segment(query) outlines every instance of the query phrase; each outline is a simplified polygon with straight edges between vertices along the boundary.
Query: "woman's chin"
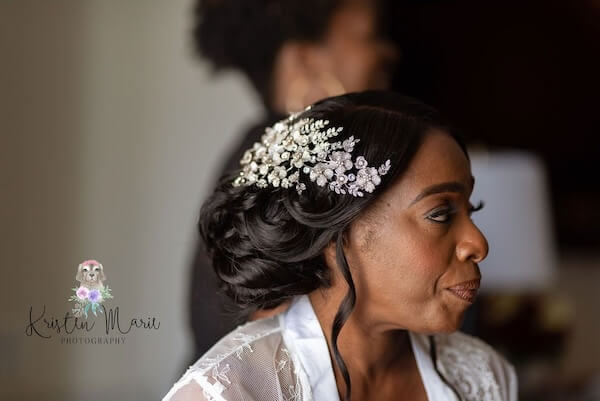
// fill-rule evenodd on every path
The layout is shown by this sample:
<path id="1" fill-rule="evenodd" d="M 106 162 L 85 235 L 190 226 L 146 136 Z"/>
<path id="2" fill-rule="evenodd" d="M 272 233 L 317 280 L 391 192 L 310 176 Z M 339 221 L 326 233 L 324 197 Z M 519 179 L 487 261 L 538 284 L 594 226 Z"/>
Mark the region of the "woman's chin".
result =
<path id="1" fill-rule="evenodd" d="M 427 321 L 426 325 L 415 329 L 410 329 L 408 330 L 428 335 L 437 334 L 450 334 L 459 330 L 462 326 L 465 315 L 465 311 L 459 312 L 452 312 L 448 310 L 445 310 L 437 316 L 437 317 Z"/>
<path id="2" fill-rule="evenodd" d="M 449 311 L 440 321 L 440 323 L 436 332 L 439 333 L 449 334 L 458 331 L 462 327 L 464 320 L 466 309 L 464 311 L 451 313 Z"/>

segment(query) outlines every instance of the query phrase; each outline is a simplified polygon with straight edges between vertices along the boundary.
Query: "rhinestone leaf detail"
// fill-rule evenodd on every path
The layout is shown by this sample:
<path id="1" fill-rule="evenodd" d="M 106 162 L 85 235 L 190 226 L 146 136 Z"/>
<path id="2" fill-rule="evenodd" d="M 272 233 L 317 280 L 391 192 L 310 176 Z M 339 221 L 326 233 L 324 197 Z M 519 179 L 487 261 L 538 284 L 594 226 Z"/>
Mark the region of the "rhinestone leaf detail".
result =
<path id="1" fill-rule="evenodd" d="M 251 149 L 247 150 L 240 161 L 241 171 L 233 182 L 233 186 L 254 185 L 260 188 L 272 187 L 293 188 L 300 194 L 306 189 L 306 178 L 322 187 L 326 186 L 337 194 L 349 194 L 356 197 L 362 197 L 366 191 L 371 193 L 381 181 L 381 176 L 386 175 L 390 167 L 390 159 L 377 168 L 369 166 L 367 160 L 362 156 L 358 156 L 353 162 L 352 155 L 355 145 L 361 140 L 352 136 L 342 141 L 332 141 L 343 129 L 342 127 L 329 127 L 329 120 L 306 118 L 298 118 L 299 113 L 295 113 L 271 126 L 266 128 L 260 142 L 256 142 Z"/>

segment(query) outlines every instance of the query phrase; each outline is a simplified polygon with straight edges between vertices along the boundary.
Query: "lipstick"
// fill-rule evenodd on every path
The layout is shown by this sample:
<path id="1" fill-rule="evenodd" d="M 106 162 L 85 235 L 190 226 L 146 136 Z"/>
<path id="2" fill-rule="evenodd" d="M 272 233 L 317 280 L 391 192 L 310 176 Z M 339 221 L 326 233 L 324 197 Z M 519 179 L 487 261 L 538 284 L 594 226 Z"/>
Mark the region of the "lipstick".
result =
<path id="1" fill-rule="evenodd" d="M 446 289 L 459 298 L 469 303 L 473 303 L 476 297 L 478 290 L 480 286 L 480 279 L 475 279 L 473 280 L 465 281 L 448 288 Z"/>

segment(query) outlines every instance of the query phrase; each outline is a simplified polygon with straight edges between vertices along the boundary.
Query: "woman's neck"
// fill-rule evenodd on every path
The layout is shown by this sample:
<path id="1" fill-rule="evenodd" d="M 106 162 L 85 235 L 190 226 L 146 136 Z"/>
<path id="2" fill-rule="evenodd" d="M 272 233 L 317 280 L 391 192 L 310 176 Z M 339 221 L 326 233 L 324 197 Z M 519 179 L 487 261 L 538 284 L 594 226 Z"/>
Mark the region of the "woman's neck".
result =
<path id="1" fill-rule="evenodd" d="M 375 383 L 385 383 L 389 377 L 398 376 L 399 372 L 415 373 L 416 367 L 408 333 L 404 330 L 392 329 L 381 323 L 372 320 L 367 311 L 358 302 L 353 311 L 340 331 L 337 342 L 338 349 L 345 363 L 350 375 L 352 386 L 352 394 L 366 394 L 374 388 Z M 345 394 L 345 382 L 333 355 L 333 350 L 331 332 L 335 315 L 345 294 L 333 287 L 326 290 L 320 289 L 309 294 L 309 298 L 327 340 L 336 380 L 340 394 Z M 413 376 L 406 373 L 405 378 Z"/>

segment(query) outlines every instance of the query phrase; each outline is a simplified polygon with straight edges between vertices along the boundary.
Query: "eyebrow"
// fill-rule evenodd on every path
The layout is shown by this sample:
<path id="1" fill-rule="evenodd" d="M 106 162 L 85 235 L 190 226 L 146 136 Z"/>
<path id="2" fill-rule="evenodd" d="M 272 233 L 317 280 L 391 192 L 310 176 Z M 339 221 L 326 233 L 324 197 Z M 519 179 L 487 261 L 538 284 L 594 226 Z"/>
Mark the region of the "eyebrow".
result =
<path id="1" fill-rule="evenodd" d="M 449 192 L 461 193 L 463 194 L 467 192 L 467 189 L 463 183 L 457 182 L 446 182 L 444 183 L 436 184 L 428 187 L 424 190 L 411 202 L 409 206 L 411 206 L 419 201 L 424 198 L 431 195 L 440 193 Z M 471 175 L 471 189 L 474 185 L 475 179 Z"/>

